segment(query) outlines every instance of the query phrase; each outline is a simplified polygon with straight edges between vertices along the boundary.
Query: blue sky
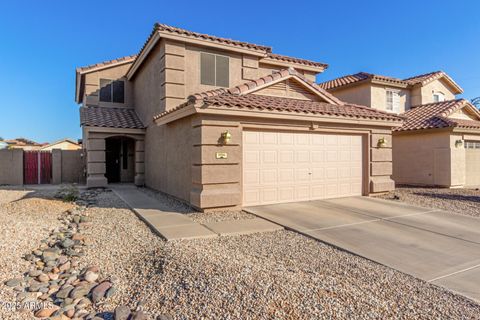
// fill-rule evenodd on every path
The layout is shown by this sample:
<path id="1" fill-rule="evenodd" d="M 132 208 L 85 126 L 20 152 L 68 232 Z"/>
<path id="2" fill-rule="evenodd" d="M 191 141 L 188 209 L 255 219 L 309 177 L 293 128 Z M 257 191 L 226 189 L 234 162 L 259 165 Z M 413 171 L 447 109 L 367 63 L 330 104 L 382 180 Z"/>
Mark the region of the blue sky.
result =
<path id="1" fill-rule="evenodd" d="M 25 137 L 39 141 L 51 141 L 65 137 L 80 138 L 78 107 L 74 101 L 75 67 L 137 53 L 151 31 L 155 21 L 195 31 L 271 46 L 274 52 L 328 63 L 330 68 L 318 77 L 319 82 L 345 74 L 364 71 L 402 78 L 435 70 L 445 70 L 465 89 L 464 98 L 480 97 L 480 34 L 480 1 L 284 1 L 208 1 L 141 1 L 67 1 L 63 0 L 31 1 L 16 0 L 0 2 L 0 136 L 6 138 Z"/>

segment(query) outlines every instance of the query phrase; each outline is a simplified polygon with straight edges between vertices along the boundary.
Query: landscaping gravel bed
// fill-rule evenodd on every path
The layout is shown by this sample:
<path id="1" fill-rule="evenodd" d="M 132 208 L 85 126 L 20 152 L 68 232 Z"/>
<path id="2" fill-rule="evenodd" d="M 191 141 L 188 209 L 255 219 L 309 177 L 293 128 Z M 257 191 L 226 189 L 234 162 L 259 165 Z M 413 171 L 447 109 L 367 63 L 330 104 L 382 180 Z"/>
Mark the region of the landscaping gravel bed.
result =
<path id="1" fill-rule="evenodd" d="M 0 197 L 1 201 L 0 208 L 0 319 L 31 319 L 31 313 L 19 313 L 15 311 L 16 293 L 10 288 L 3 285 L 3 282 L 11 278 L 22 277 L 23 273 L 28 269 L 29 263 L 21 258 L 22 256 L 38 246 L 41 240 L 49 235 L 49 230 L 59 226 L 61 222 L 57 219 L 62 212 L 72 207 L 72 205 L 61 201 L 52 199 L 54 192 L 29 192 L 18 190 L 8 190 L 7 188 L 0 190 Z"/>
<path id="2" fill-rule="evenodd" d="M 118 292 L 104 305 L 106 311 L 117 305 L 124 304 L 133 309 L 138 305 L 151 315 L 171 316 L 175 319 L 236 319 L 240 318 L 265 319 L 358 318 L 480 318 L 480 306 L 462 297 L 404 274 L 352 255 L 289 231 L 234 237 L 221 237 L 213 239 L 165 242 L 154 234 L 112 193 L 101 193 L 97 200 L 99 207 L 88 209 L 93 224 L 86 234 L 92 242 L 84 257 L 86 264 L 95 264 L 114 278 Z"/>
<path id="3" fill-rule="evenodd" d="M 157 236 L 127 208 L 125 204 L 110 191 L 97 194 L 95 204 L 84 211 L 89 218 L 89 227 L 82 231 L 85 238 L 84 254 L 79 260 L 79 268 L 95 265 L 115 283 L 116 293 L 103 303 L 96 306 L 97 311 L 103 312 L 103 318 L 111 319 L 113 309 L 123 304 L 132 309 L 143 309 L 150 319 L 216 319 L 294 319 L 349 318 L 355 319 L 386 318 L 412 319 L 417 318 L 447 318 L 480 319 L 480 306 L 467 299 L 399 272 L 347 253 L 290 231 L 282 231 L 244 236 L 166 242 Z M 42 237 L 49 236 L 46 230 L 42 235 L 35 237 L 16 254 L 6 250 L 0 259 L 14 274 L 15 265 L 23 263 L 20 258 L 23 253 L 35 248 Z M 48 216 L 37 216 L 37 223 L 47 228 L 56 227 L 56 218 L 50 220 Z M 15 219 L 17 211 L 3 207 L 2 216 L 14 216 L 10 222 L 22 228 L 22 224 Z M 21 315 L 0 311 L 0 319 L 22 319 Z M 48 201 L 51 211 L 55 212 L 54 201 Z M 0 291 L 8 294 L 11 289 L 2 287 Z M 24 237 L 29 237 L 29 231 L 25 231 Z M 2 300 L 12 297 L 1 295 Z M 28 200 L 19 200 L 19 205 Z M 27 211 L 37 211 L 30 207 Z M 9 238 L 17 238 L 14 233 Z"/>
<path id="4" fill-rule="evenodd" d="M 400 201 L 414 205 L 430 208 L 436 208 L 454 213 L 467 215 L 476 217 L 480 217 L 480 189 L 458 189 L 436 188 L 404 187 L 397 187 L 396 190 L 380 196 L 378 197 L 385 199 Z"/>
<path id="5" fill-rule="evenodd" d="M 172 197 L 160 192 L 147 188 L 138 188 L 142 191 L 148 195 L 166 203 L 173 208 L 174 208 L 175 212 L 181 213 L 186 215 L 194 221 L 198 223 L 207 223 L 223 221 L 237 220 L 252 219 L 256 216 L 240 210 L 236 211 L 221 211 L 202 212 L 198 212 L 188 205 Z"/>

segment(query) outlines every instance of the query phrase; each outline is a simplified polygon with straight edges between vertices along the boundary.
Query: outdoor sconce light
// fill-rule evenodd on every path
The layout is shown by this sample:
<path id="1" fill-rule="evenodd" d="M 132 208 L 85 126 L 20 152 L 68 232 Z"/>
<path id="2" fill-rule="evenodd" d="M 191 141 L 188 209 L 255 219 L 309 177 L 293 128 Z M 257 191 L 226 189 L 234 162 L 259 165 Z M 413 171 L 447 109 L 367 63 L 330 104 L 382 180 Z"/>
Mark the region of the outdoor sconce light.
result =
<path id="1" fill-rule="evenodd" d="M 221 133 L 221 136 L 223 144 L 227 144 L 230 143 L 232 137 L 231 133 L 227 130 L 227 131 Z"/>
<path id="2" fill-rule="evenodd" d="M 462 147 L 463 143 L 463 141 L 461 140 L 456 140 L 455 143 L 455 147 L 458 148 Z"/>
<path id="3" fill-rule="evenodd" d="M 383 138 L 378 139 L 377 145 L 379 148 L 383 148 L 387 146 L 387 141 L 385 137 L 381 137 Z"/>

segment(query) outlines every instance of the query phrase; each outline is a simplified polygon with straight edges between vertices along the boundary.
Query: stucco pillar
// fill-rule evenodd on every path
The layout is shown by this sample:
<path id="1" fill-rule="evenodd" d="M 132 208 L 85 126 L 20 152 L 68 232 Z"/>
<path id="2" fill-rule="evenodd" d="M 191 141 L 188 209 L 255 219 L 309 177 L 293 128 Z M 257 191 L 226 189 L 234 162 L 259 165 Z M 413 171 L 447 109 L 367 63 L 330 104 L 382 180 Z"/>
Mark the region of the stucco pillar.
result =
<path id="1" fill-rule="evenodd" d="M 60 184 L 62 181 L 62 150 L 58 149 L 53 149 L 52 152 L 52 184 Z"/>
<path id="2" fill-rule="evenodd" d="M 395 189 L 395 183 L 391 177 L 393 172 L 392 157 L 392 140 L 391 131 L 385 130 L 386 131 L 378 130 L 371 132 L 370 149 L 370 192 L 375 193 L 391 191 Z M 379 147 L 378 141 L 382 138 L 386 140 L 385 145 Z"/>
<path id="3" fill-rule="evenodd" d="M 106 171 L 105 154 L 105 139 L 88 138 L 87 163 L 87 188 L 106 187 L 108 183 L 107 179 L 105 176 Z"/>
<path id="4" fill-rule="evenodd" d="M 145 183 L 145 166 L 144 162 L 145 158 L 144 151 L 144 144 L 145 144 L 143 140 L 136 140 L 135 143 L 135 176 L 134 181 L 135 185 L 139 186 L 143 186 Z"/>
<path id="5" fill-rule="evenodd" d="M 228 208 L 237 209 L 241 204 L 241 191 L 240 187 L 241 175 L 241 149 L 242 133 L 238 122 L 234 122 L 211 120 L 200 120 L 198 124 L 194 124 L 193 139 L 192 168 L 192 190 L 190 194 L 190 203 L 197 208 L 204 210 L 208 210 L 212 208 Z M 221 143 L 221 136 L 224 131 L 229 131 L 231 135 L 231 140 L 228 144 Z"/>

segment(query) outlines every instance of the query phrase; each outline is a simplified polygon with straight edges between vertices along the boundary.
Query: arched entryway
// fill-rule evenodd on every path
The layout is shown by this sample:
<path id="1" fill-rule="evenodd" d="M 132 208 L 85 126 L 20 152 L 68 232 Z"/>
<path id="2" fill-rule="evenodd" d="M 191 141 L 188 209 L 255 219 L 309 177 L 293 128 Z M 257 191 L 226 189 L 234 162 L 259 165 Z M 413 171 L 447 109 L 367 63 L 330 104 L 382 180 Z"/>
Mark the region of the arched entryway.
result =
<path id="1" fill-rule="evenodd" d="M 131 138 L 122 136 L 113 136 L 105 139 L 105 158 L 106 168 L 105 176 L 107 179 L 108 183 L 119 183 L 134 182 L 135 176 L 135 140 Z"/>

